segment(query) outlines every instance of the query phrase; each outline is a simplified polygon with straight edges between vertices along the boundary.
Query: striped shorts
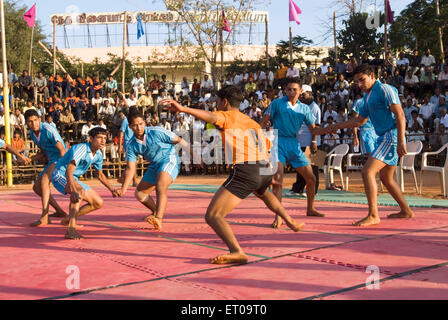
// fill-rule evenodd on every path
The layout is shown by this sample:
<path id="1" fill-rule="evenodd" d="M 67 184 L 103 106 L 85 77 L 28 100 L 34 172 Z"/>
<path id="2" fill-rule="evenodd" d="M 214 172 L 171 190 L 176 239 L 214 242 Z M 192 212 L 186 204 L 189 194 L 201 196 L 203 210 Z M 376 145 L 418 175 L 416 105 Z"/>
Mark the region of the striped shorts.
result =
<path id="1" fill-rule="evenodd" d="M 52 182 L 55 189 L 59 191 L 61 194 L 65 195 L 67 194 L 65 190 L 66 184 L 67 186 L 67 181 L 65 175 L 62 174 L 56 170 L 53 173 L 52 178 Z M 85 184 L 81 182 L 76 178 L 75 177 L 76 182 L 86 191 L 90 190 L 91 188 Z"/>
<path id="2" fill-rule="evenodd" d="M 175 156 L 170 156 L 169 160 L 155 163 L 151 163 L 142 179 L 144 181 L 153 185 L 157 185 L 157 178 L 160 172 L 167 172 L 172 178 L 173 182 L 175 181 L 180 171 L 181 164 L 179 159 Z"/>
<path id="3" fill-rule="evenodd" d="M 398 166 L 399 158 L 397 151 L 397 128 L 390 131 L 379 137 L 377 141 L 376 148 L 370 156 L 388 165 L 393 166 Z"/>

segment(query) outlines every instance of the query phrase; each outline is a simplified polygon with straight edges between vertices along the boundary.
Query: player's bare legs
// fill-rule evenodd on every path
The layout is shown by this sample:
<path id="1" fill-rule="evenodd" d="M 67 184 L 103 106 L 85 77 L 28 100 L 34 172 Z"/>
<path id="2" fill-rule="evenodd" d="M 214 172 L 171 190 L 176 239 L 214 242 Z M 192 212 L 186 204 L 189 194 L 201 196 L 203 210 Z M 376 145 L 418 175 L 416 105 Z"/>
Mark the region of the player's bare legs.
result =
<path id="1" fill-rule="evenodd" d="M 262 195 L 255 194 L 266 204 L 266 206 L 273 212 L 282 219 L 283 219 L 289 228 L 295 232 L 299 231 L 306 225 L 303 223 L 299 223 L 292 219 L 285 209 L 274 194 L 268 190 Z"/>
<path id="2" fill-rule="evenodd" d="M 357 222 L 353 223 L 354 226 L 358 226 L 363 227 L 367 226 L 376 225 L 380 223 L 380 218 L 378 212 L 377 199 L 378 185 L 377 187 L 376 175 L 387 165 L 383 162 L 371 157 L 370 156 L 362 171 L 362 175 L 365 191 L 367 198 L 368 202 L 369 212 L 367 217 Z"/>
<path id="3" fill-rule="evenodd" d="M 228 191 L 223 187 L 221 187 L 213 198 L 207 210 L 205 218 L 207 223 L 225 243 L 229 249 L 230 254 L 219 255 L 209 261 L 213 264 L 222 264 L 243 263 L 247 263 L 248 257 L 241 248 L 230 226 L 225 219 L 228 213 L 235 209 L 240 204 L 242 200 Z"/>
<path id="4" fill-rule="evenodd" d="M 155 203 L 151 196 L 151 194 L 156 188 L 156 186 L 147 182 L 143 181 L 141 181 L 137 187 L 135 191 L 135 198 L 142 204 L 151 211 L 151 215 L 146 216 L 143 220 L 146 221 L 150 218 L 150 216 L 155 214 L 157 208 Z"/>
<path id="5" fill-rule="evenodd" d="M 403 193 L 402 193 L 400 188 L 394 178 L 396 167 L 387 165 L 389 166 L 384 167 L 380 172 L 380 177 L 382 182 L 386 187 L 390 194 L 395 200 L 399 204 L 401 211 L 398 213 L 389 215 L 388 218 L 391 219 L 409 219 L 414 217 L 414 213 L 413 213 L 404 197 Z"/>
<path id="6" fill-rule="evenodd" d="M 284 167 L 283 163 L 279 162 L 278 163 L 278 169 L 275 175 L 274 174 L 274 179 L 277 183 L 272 186 L 272 191 L 280 203 L 282 202 L 282 198 L 284 171 Z M 282 226 L 283 222 L 280 216 L 276 215 L 272 227 L 278 229 Z"/>
<path id="7" fill-rule="evenodd" d="M 170 174 L 166 172 L 160 172 L 157 178 L 156 193 L 157 200 L 156 203 L 156 208 L 155 213 L 146 218 L 146 220 L 149 224 L 153 225 L 156 231 L 162 231 L 162 223 L 164 215 L 166 210 L 168 199 L 168 188 L 173 182 L 172 178 Z"/>
<path id="8" fill-rule="evenodd" d="M 70 201 L 70 214 L 62 223 L 68 227 L 65 237 L 67 239 L 76 240 L 84 238 L 75 230 L 81 226 L 77 226 L 77 219 L 82 216 L 94 211 L 101 209 L 104 204 L 103 199 L 99 196 L 97 192 L 92 189 L 84 192 L 83 198 L 79 202 Z M 86 201 L 87 205 L 81 206 L 82 201 Z"/>
<path id="9" fill-rule="evenodd" d="M 325 215 L 321 213 L 318 212 L 315 207 L 315 197 L 316 191 L 315 193 L 316 185 L 316 178 L 313 172 L 311 165 L 310 165 L 306 167 L 297 168 L 296 170 L 304 179 L 306 183 L 307 201 L 307 216 L 316 217 L 324 217 Z"/>

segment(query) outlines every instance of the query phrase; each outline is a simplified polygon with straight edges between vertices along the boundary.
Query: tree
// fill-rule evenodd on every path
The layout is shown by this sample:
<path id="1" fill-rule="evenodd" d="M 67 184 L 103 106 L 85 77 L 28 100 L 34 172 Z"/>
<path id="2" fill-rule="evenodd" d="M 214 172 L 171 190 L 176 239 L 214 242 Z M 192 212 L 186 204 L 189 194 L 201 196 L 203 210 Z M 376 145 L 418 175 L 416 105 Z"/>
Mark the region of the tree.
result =
<path id="1" fill-rule="evenodd" d="M 166 0 L 165 3 L 169 9 L 175 12 L 179 15 L 181 22 L 185 24 L 189 30 L 192 37 L 192 42 L 198 46 L 205 61 L 209 63 L 211 67 L 212 79 L 216 86 L 219 74 L 217 64 L 217 60 L 221 45 L 220 35 L 223 34 L 222 42 L 224 47 L 229 43 L 230 33 L 224 34 L 220 32 L 222 28 L 222 21 L 221 14 L 223 9 L 226 13 L 226 17 L 230 24 L 231 30 L 235 30 L 235 26 L 241 26 L 245 12 L 251 10 L 258 4 L 267 2 L 258 0 Z"/>
<path id="2" fill-rule="evenodd" d="M 430 48 L 432 53 L 438 58 L 440 57 L 440 51 L 438 29 L 439 25 L 442 29 L 442 34 L 445 35 L 443 39 L 446 45 L 448 41 L 448 11 L 448 0 L 440 0 L 440 19 L 436 15 L 435 1 L 415 0 L 403 10 L 392 25 L 390 32 L 390 42 L 392 47 L 397 50 L 410 49 L 423 49 Z"/>
<path id="3" fill-rule="evenodd" d="M 28 70 L 29 59 L 32 29 L 28 26 L 23 17 L 24 13 L 30 9 L 23 6 L 19 6 L 15 1 L 7 0 L 4 2 L 5 16 L 5 26 L 7 59 L 9 64 L 14 70 L 18 74 L 24 70 Z M 44 41 L 45 37 L 43 33 L 42 28 L 39 21 L 36 21 L 34 32 L 33 49 L 33 65 L 39 65 L 47 63 L 50 63 L 51 58 L 38 45 L 38 41 Z"/>
<path id="4" fill-rule="evenodd" d="M 305 51 L 306 46 L 313 44 L 313 40 L 298 35 L 292 38 L 293 64 L 304 62 L 303 55 Z M 277 55 L 274 60 L 274 64 L 278 66 L 281 62 L 285 65 L 289 65 L 289 40 L 287 41 L 281 40 L 277 45 Z"/>
<path id="5" fill-rule="evenodd" d="M 342 47 L 339 52 L 343 55 L 348 56 L 354 55 L 358 61 L 362 52 L 365 52 L 370 55 L 374 56 L 382 52 L 382 34 L 378 33 L 376 29 L 368 29 L 366 25 L 366 21 L 368 18 L 368 13 L 355 13 L 342 22 L 345 28 L 337 32 L 337 37 L 338 41 Z"/>

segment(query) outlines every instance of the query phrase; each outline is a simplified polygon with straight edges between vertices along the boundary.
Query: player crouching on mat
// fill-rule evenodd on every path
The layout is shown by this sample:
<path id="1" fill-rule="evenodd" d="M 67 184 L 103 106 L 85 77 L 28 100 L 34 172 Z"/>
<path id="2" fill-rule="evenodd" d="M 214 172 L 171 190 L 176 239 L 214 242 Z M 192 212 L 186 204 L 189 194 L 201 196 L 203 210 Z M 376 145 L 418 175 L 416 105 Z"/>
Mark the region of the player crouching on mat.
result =
<path id="1" fill-rule="evenodd" d="M 173 133 L 160 127 L 147 127 L 143 115 L 137 111 L 129 113 L 128 119 L 129 125 L 134 134 L 127 147 L 126 152 L 127 168 L 125 172 L 125 178 L 121 189 L 116 192 L 121 197 L 125 195 L 136 173 L 136 163 L 138 155 L 142 155 L 150 164 L 145 174 L 136 189 L 135 194 L 136 199 L 146 207 L 151 210 L 152 214 L 143 219 L 153 226 L 156 231 L 162 231 L 162 221 L 166 210 L 168 199 L 168 188 L 176 179 L 180 171 L 181 163 L 175 145 L 179 144 L 183 147 L 188 147 L 188 143 Z M 155 204 L 150 195 L 155 189 L 157 200 Z"/>
<path id="2" fill-rule="evenodd" d="M 36 180 L 33 187 L 33 191 L 42 198 L 42 214 L 39 220 L 31 224 L 31 227 L 44 226 L 50 223 L 49 214 L 49 205 L 51 205 L 56 211 L 56 213 L 50 217 L 65 218 L 67 215 L 54 199 L 51 195 L 51 177 L 54 170 L 56 162 L 66 154 L 66 146 L 62 138 L 56 129 L 50 125 L 42 122 L 40 117 L 36 110 L 31 109 L 25 112 L 25 120 L 30 132 L 30 138 L 40 149 L 39 153 L 31 158 L 33 162 L 43 159 L 48 159 L 48 164 Z"/>
<path id="3" fill-rule="evenodd" d="M 3 149 L 12 154 L 16 156 L 19 164 L 23 164 L 28 165 L 30 162 L 31 164 L 31 159 L 25 156 L 17 150 L 10 145 L 5 142 L 4 140 L 0 139 L 0 149 Z"/>
<path id="4" fill-rule="evenodd" d="M 233 210 L 246 198 L 253 193 L 263 201 L 267 207 L 285 220 L 289 228 L 298 233 L 305 224 L 299 224 L 292 219 L 278 200 L 268 189 L 273 181 L 272 167 L 268 161 L 269 157 L 266 146 L 262 141 L 268 141 L 259 124 L 240 112 L 239 108 L 243 98 L 242 94 L 238 88 L 232 86 L 228 86 L 218 91 L 218 112 L 210 112 L 184 107 L 175 101 L 171 100 L 163 100 L 162 104 L 171 106 L 172 111 L 190 114 L 199 119 L 216 126 L 220 131 L 224 131 L 225 137 L 226 150 L 235 150 L 236 159 L 227 159 L 228 163 L 234 163 L 234 168 L 229 178 L 214 196 L 207 210 L 205 219 L 210 226 L 229 248 L 231 254 L 221 255 L 210 260 L 212 264 L 247 263 L 248 258 L 240 246 L 225 217 Z M 232 134 L 232 130 L 238 130 L 241 134 Z M 251 158 L 255 161 L 248 162 L 247 158 Z M 263 150 L 258 150 L 261 145 Z M 234 146 L 234 138 L 236 141 Z"/>
<path id="5" fill-rule="evenodd" d="M 370 120 L 378 137 L 375 148 L 370 155 L 363 169 L 362 174 L 364 185 L 369 207 L 369 212 L 367 217 L 355 223 L 355 226 L 365 226 L 376 225 L 380 223 L 380 218 L 378 213 L 376 176 L 379 172 L 381 180 L 391 195 L 400 206 L 401 212 L 396 214 L 389 215 L 388 218 L 399 219 L 413 218 L 414 214 L 411 210 L 394 178 L 395 171 L 400 158 L 407 154 L 405 135 L 406 122 L 397 89 L 387 84 L 383 84 L 376 78 L 372 68 L 366 64 L 356 68 L 354 72 L 354 79 L 358 84 L 361 90 L 365 92 L 364 103 L 360 105 L 359 116 L 348 121 L 336 124 L 328 129 L 334 132 L 339 129 L 352 128 L 363 126 Z"/>
<path id="6" fill-rule="evenodd" d="M 111 192 L 114 197 L 117 197 L 117 193 L 109 183 L 106 177 L 102 171 L 103 161 L 103 156 L 101 151 L 105 146 L 107 138 L 107 130 L 97 127 L 89 131 L 89 143 L 78 144 L 70 148 L 68 152 L 57 162 L 52 178 L 52 182 L 55 188 L 61 193 L 65 195 L 70 195 L 70 211 L 69 216 L 62 221 L 62 224 L 69 226 L 64 238 L 75 240 L 85 238 L 76 232 L 76 228 L 81 227 L 77 225 L 77 219 L 82 216 L 99 209 L 103 206 L 103 200 L 98 193 L 85 184 L 79 181 L 79 177 L 86 173 L 91 165 L 97 170 L 96 174 L 99 181 Z M 81 202 L 86 200 L 87 204 L 81 207 Z"/>

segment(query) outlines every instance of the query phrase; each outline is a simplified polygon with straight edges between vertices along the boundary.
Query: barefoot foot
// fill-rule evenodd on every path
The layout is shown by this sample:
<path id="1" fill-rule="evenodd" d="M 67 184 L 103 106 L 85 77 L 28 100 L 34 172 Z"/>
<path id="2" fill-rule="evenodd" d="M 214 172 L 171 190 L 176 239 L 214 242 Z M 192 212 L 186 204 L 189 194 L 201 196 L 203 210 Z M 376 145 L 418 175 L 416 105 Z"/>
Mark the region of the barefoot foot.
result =
<path id="1" fill-rule="evenodd" d="M 232 253 L 234 254 L 221 255 L 210 260 L 210 263 L 215 264 L 219 264 L 219 265 L 223 264 L 246 263 L 248 262 L 248 257 L 243 253 Z"/>
<path id="2" fill-rule="evenodd" d="M 305 225 L 305 223 L 299 223 L 293 220 L 291 223 L 286 223 L 289 228 L 295 232 L 299 232 Z"/>
<path id="3" fill-rule="evenodd" d="M 307 214 L 308 217 L 325 217 L 325 215 L 320 213 L 316 210 L 310 210 L 312 211 L 308 211 Z"/>
<path id="4" fill-rule="evenodd" d="M 84 237 L 78 233 L 77 232 L 74 228 L 68 228 L 68 229 L 65 235 L 65 239 L 73 240 L 77 240 L 84 239 Z"/>
<path id="5" fill-rule="evenodd" d="M 46 217 L 42 218 L 35 222 L 30 224 L 31 227 L 41 227 L 51 224 L 51 222 L 47 215 Z"/>
<path id="6" fill-rule="evenodd" d="M 357 222 L 353 223 L 353 226 L 364 227 L 369 226 L 376 225 L 380 224 L 380 218 L 378 217 L 367 216 L 367 217 L 362 220 L 361 220 Z"/>
<path id="7" fill-rule="evenodd" d="M 276 217 L 274 221 L 271 226 L 272 228 L 276 229 L 280 229 L 283 224 L 283 221 L 281 217 L 277 216 Z"/>
<path id="8" fill-rule="evenodd" d="M 145 219 L 149 224 L 153 226 L 156 231 L 161 231 L 162 229 L 162 221 L 154 216 L 155 215 L 150 215 Z"/>
<path id="9" fill-rule="evenodd" d="M 69 217 L 68 216 L 64 218 L 61 222 L 62 225 L 67 226 L 69 225 L 70 221 Z M 74 228 L 77 229 L 85 227 L 83 225 L 79 225 L 76 223 L 75 222 Z"/>
<path id="10" fill-rule="evenodd" d="M 414 213 L 411 211 L 407 212 L 401 211 L 401 212 L 394 214 L 389 215 L 388 218 L 391 219 L 409 219 L 414 218 Z"/>

